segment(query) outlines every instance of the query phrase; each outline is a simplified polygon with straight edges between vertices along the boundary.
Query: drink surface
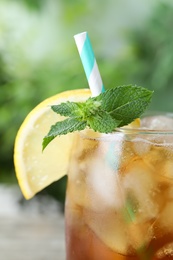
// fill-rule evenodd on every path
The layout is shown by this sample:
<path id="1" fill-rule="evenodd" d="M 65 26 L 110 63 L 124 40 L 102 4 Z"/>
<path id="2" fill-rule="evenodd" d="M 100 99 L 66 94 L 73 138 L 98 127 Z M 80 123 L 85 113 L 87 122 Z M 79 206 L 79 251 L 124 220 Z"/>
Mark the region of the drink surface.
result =
<path id="1" fill-rule="evenodd" d="M 67 260 L 130 260 L 137 259 L 146 260 L 173 259 L 173 133 L 163 134 L 161 127 L 165 128 L 165 124 L 166 120 L 171 121 L 166 124 L 167 129 L 173 128 L 173 119 L 165 118 L 161 118 L 159 122 L 160 128 L 158 132 L 146 132 L 146 130 L 128 130 L 118 131 L 105 137 L 95 138 L 81 134 L 75 140 L 68 176 L 68 183 L 66 201 L 66 228 Z M 151 128 L 158 128 L 157 120 L 152 120 L 156 126 Z M 143 122 L 148 126 L 149 120 Z"/>

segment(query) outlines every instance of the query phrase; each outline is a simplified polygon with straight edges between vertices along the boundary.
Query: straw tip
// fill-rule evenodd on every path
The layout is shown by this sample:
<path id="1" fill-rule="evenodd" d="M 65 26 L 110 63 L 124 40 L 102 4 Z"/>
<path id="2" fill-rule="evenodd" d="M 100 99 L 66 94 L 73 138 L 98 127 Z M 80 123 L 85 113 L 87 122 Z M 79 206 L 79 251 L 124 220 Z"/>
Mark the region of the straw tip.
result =
<path id="1" fill-rule="evenodd" d="M 74 37 L 75 39 L 79 37 L 85 36 L 87 33 L 87 31 L 85 31 L 74 35 Z"/>

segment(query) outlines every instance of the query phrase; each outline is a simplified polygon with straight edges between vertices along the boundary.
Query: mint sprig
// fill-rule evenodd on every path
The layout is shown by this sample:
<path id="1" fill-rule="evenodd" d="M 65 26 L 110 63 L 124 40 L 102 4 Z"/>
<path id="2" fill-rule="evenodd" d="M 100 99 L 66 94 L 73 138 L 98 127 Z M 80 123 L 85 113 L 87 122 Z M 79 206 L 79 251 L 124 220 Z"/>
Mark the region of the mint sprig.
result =
<path id="1" fill-rule="evenodd" d="M 48 134 L 44 137 L 42 145 L 43 149 L 57 136 L 64 135 L 71 132 L 83 130 L 88 126 L 90 128 L 101 133 L 109 133 L 113 132 L 115 128 L 120 127 L 126 125 L 130 123 L 135 119 L 141 116 L 149 104 L 151 100 L 153 92 L 147 89 L 142 87 L 129 85 L 119 86 L 108 90 L 101 94 L 96 97 L 91 97 L 84 102 L 68 102 L 59 104 L 51 107 L 54 112 L 63 116 L 68 117 L 64 120 L 59 122 L 52 126 Z"/>

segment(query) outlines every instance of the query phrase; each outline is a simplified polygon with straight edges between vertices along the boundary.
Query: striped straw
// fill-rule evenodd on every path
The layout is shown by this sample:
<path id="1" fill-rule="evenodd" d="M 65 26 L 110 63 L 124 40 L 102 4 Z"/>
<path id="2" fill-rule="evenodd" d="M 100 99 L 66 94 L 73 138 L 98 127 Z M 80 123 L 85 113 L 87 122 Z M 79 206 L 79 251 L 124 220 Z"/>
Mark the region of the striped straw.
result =
<path id="1" fill-rule="evenodd" d="M 89 86 L 91 90 L 92 96 L 96 96 L 105 91 L 103 84 L 98 67 L 94 54 L 90 40 L 87 32 L 83 32 L 74 36 L 75 40 L 79 53 L 84 69 L 88 82 Z"/>

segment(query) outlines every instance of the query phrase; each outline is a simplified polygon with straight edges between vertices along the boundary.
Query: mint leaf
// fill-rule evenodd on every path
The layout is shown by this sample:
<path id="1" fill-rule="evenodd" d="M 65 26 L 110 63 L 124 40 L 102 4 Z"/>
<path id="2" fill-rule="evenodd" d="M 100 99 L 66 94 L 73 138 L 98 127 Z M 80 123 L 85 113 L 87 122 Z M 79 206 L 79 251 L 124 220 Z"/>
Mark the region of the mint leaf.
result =
<path id="1" fill-rule="evenodd" d="M 115 119 L 111 117 L 109 113 L 105 111 L 99 111 L 98 113 L 94 115 L 89 118 L 88 117 L 87 124 L 88 126 L 95 131 L 97 131 L 101 133 L 109 133 L 113 131 L 114 129 L 118 127 L 121 122 L 121 121 Z"/>
<path id="2" fill-rule="evenodd" d="M 96 112 L 101 104 L 101 103 L 91 98 L 90 98 L 84 102 L 71 102 L 67 101 L 66 103 L 62 103 L 58 105 L 51 106 L 52 110 L 57 113 L 63 116 L 76 117 L 80 118 L 82 120 L 88 120 L 86 119 L 94 114 L 94 116 Z"/>
<path id="3" fill-rule="evenodd" d="M 80 116 L 81 110 L 80 106 L 81 107 L 79 103 L 71 102 L 67 101 L 66 103 L 62 103 L 58 105 L 55 105 L 51 106 L 52 110 L 57 113 L 63 116 L 69 116 L 69 117 L 73 116 L 75 117 Z"/>
<path id="4" fill-rule="evenodd" d="M 135 119 L 140 117 L 143 112 L 144 112 L 151 101 L 152 96 L 153 92 L 145 88 L 137 86 L 128 85 L 124 86 L 119 86 L 108 90 L 96 97 L 91 97 L 84 102 L 70 102 L 62 103 L 58 105 L 51 107 L 53 111 L 63 116 L 68 117 L 63 121 L 58 122 L 52 126 L 49 132 L 43 140 L 43 149 L 57 136 L 66 134 L 71 132 L 83 130 L 87 126 L 91 128 L 95 131 L 103 133 L 108 133 L 113 132 L 115 128 L 120 127 L 126 125 L 130 123 Z"/>
<path id="5" fill-rule="evenodd" d="M 151 100 L 153 92 L 146 89 L 142 87 L 136 86 L 128 85 L 126 86 L 119 86 L 109 90 L 101 94 L 97 97 L 95 97 L 95 100 L 98 101 L 102 100 L 101 107 L 101 109 L 105 110 L 110 113 L 111 116 L 116 119 L 121 121 L 120 125 L 118 126 L 123 126 L 128 124 L 130 123 L 135 119 L 139 117 L 144 112 Z"/>
<path id="6" fill-rule="evenodd" d="M 48 135 L 43 138 L 42 146 L 42 150 L 44 150 L 46 147 L 56 136 L 48 136 Z"/>
<path id="7" fill-rule="evenodd" d="M 76 118 L 68 118 L 63 121 L 60 121 L 55 124 L 56 125 L 52 125 L 50 130 L 48 134 L 44 137 L 42 145 L 43 151 L 49 143 L 57 136 L 62 135 L 66 135 L 68 133 L 73 132 L 78 130 L 79 131 L 85 129 L 87 124 L 86 123 L 85 121 L 80 121 Z"/>

